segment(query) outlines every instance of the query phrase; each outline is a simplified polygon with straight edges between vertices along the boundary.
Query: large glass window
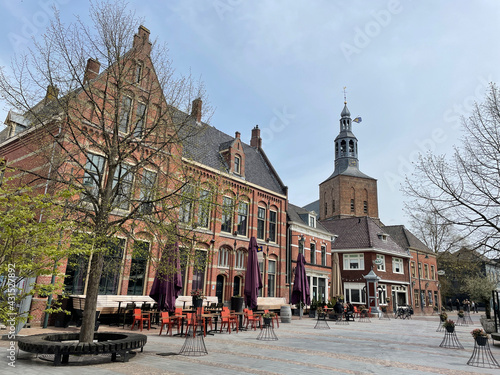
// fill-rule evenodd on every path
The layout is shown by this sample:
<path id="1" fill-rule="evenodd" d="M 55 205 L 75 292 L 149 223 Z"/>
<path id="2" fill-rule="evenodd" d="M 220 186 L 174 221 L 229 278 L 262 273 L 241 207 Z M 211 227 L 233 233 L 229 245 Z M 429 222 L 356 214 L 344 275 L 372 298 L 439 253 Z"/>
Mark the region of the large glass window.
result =
<path id="1" fill-rule="evenodd" d="M 90 153 L 87 156 L 87 161 L 85 165 L 85 171 L 82 183 L 89 191 L 91 195 L 96 199 L 98 195 L 99 186 L 102 176 L 104 167 L 105 159 L 103 156 L 98 155 Z"/>
<path id="2" fill-rule="evenodd" d="M 75 294 L 80 295 L 84 294 L 86 280 L 87 276 L 89 257 L 76 254 L 72 254 L 68 259 L 65 275 L 64 282 L 64 288 L 67 294 Z"/>
<path id="3" fill-rule="evenodd" d="M 238 211 L 238 216 L 237 231 L 239 235 L 246 236 L 247 234 L 247 227 L 248 207 L 248 203 L 244 202 L 240 202 L 239 204 Z"/>
<path id="4" fill-rule="evenodd" d="M 133 247 L 132 259 L 131 264 L 129 281 L 127 295 L 143 295 L 146 278 L 146 273 L 150 246 L 149 242 L 141 241 L 135 241 Z"/>
<path id="5" fill-rule="evenodd" d="M 364 265 L 364 254 L 344 254 L 343 259 L 344 266 L 344 270 L 354 270 L 359 269 L 363 270 L 365 268 Z"/>
<path id="6" fill-rule="evenodd" d="M 154 188 L 156 181 L 157 174 L 154 171 L 144 170 L 141 181 L 140 198 L 141 202 L 141 212 L 144 214 L 151 214 L 153 211 L 154 205 L 152 201 L 154 198 Z"/>
<path id="7" fill-rule="evenodd" d="M 235 156 L 234 165 L 234 172 L 237 174 L 241 174 L 241 160 L 239 156 Z"/>
<path id="8" fill-rule="evenodd" d="M 200 194 L 198 210 L 198 225 L 203 228 L 209 228 L 209 222 L 211 206 L 211 196 L 209 190 L 201 190 Z"/>
<path id="9" fill-rule="evenodd" d="M 218 266 L 221 267 L 229 267 L 229 253 L 227 249 L 225 248 L 221 248 L 220 250 L 219 248 Z"/>
<path id="10" fill-rule="evenodd" d="M 272 260 L 268 260 L 268 297 L 275 297 L 276 269 L 276 261 Z"/>
<path id="11" fill-rule="evenodd" d="M 431 265 L 431 279 L 434 280 L 435 280 L 435 269 L 434 265 Z"/>
<path id="12" fill-rule="evenodd" d="M 132 104 L 132 100 L 130 97 L 124 96 L 122 99 L 122 106 L 120 110 L 119 126 L 119 130 L 123 133 L 128 133 L 129 129 L 130 112 L 131 110 Z"/>
<path id="13" fill-rule="evenodd" d="M 232 233 L 233 219 L 233 202 L 232 198 L 228 197 L 223 197 L 222 213 L 221 222 L 221 231 L 223 232 Z"/>
<path id="14" fill-rule="evenodd" d="M 326 248 L 325 246 L 321 246 L 321 264 L 322 266 L 326 266 Z"/>
<path id="15" fill-rule="evenodd" d="M 387 303 L 387 292 L 386 285 L 382 284 L 379 284 L 378 288 L 379 304 L 386 305 Z"/>
<path id="16" fill-rule="evenodd" d="M 115 171 L 113 182 L 113 188 L 117 187 L 117 194 L 115 200 L 116 207 L 125 210 L 129 209 L 130 200 L 130 196 L 132 191 L 133 175 L 130 166 L 124 164 L 120 164 Z"/>
<path id="17" fill-rule="evenodd" d="M 269 238 L 270 242 L 276 242 L 276 232 L 277 212 L 275 211 L 270 211 L 269 214 Z"/>
<path id="18" fill-rule="evenodd" d="M 414 279 L 416 276 L 416 270 L 415 263 L 413 260 L 411 263 L 411 275 Z"/>
<path id="19" fill-rule="evenodd" d="M 243 251 L 239 250 L 235 252 L 235 269 L 245 269 L 245 254 Z"/>
<path id="20" fill-rule="evenodd" d="M 200 289 L 204 292 L 204 285 L 206 265 L 206 260 L 207 252 L 203 250 L 196 250 L 195 253 L 196 261 L 196 265 L 193 270 L 192 290 L 196 289 Z"/>
<path id="21" fill-rule="evenodd" d="M 182 190 L 181 197 L 181 201 L 179 209 L 179 221 L 182 223 L 189 223 L 191 219 L 192 215 L 193 197 L 193 187 L 190 185 L 185 185 Z"/>
<path id="22" fill-rule="evenodd" d="M 346 301 L 355 304 L 366 304 L 366 299 L 365 292 L 366 288 L 364 283 L 352 283 L 346 282 L 344 284 L 344 288 Z"/>
<path id="23" fill-rule="evenodd" d="M 393 272 L 396 273 L 400 273 L 400 274 L 404 273 L 403 266 L 403 259 L 399 258 L 393 258 Z"/>
<path id="24" fill-rule="evenodd" d="M 312 243 L 310 245 L 310 263 L 312 264 L 316 264 L 316 250 L 315 245 L 316 244 Z"/>
<path id="25" fill-rule="evenodd" d="M 125 239 L 117 239 L 115 238 L 107 244 L 107 248 L 104 250 L 104 263 L 99 286 L 99 294 L 109 294 L 114 295 L 118 294 L 119 279 L 121 274 L 121 268 L 125 243 Z"/>
<path id="26" fill-rule="evenodd" d="M 258 207 L 257 229 L 257 238 L 260 239 L 265 239 L 265 226 L 266 212 L 265 208 L 261 207 Z"/>
<path id="27" fill-rule="evenodd" d="M 424 264 L 424 277 L 425 279 L 429 279 L 429 269 L 428 264 Z"/>
<path id="28" fill-rule="evenodd" d="M 143 133 L 146 114 L 146 105 L 142 103 L 138 103 L 137 105 L 136 116 L 136 125 L 134 131 L 134 136 L 138 138 L 140 138 L 141 137 Z"/>

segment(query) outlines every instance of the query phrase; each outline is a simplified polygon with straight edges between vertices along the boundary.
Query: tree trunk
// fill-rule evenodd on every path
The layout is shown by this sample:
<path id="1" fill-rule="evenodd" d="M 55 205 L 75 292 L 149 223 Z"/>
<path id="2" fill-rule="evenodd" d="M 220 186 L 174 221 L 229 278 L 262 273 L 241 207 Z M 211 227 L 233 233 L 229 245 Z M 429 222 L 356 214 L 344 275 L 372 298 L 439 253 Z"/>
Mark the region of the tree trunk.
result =
<path id="1" fill-rule="evenodd" d="M 94 336 L 95 320 L 95 316 L 97 305 L 97 296 L 98 298 L 100 280 L 102 271 L 104 258 L 102 251 L 102 249 L 93 254 L 90 267 L 90 271 L 88 277 L 88 281 L 85 304 L 82 324 L 80 332 L 80 337 L 79 341 L 82 343 L 92 343 Z"/>

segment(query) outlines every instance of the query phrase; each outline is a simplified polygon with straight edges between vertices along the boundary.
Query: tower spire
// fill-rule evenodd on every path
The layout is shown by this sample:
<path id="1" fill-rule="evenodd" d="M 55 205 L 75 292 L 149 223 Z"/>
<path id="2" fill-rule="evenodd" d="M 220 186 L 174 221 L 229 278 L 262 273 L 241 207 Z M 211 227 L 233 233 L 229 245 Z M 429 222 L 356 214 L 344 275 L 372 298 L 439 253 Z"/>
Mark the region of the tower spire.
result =
<path id="1" fill-rule="evenodd" d="M 344 102 L 345 106 L 347 104 L 346 97 L 346 86 L 343 87 L 344 98 Z"/>

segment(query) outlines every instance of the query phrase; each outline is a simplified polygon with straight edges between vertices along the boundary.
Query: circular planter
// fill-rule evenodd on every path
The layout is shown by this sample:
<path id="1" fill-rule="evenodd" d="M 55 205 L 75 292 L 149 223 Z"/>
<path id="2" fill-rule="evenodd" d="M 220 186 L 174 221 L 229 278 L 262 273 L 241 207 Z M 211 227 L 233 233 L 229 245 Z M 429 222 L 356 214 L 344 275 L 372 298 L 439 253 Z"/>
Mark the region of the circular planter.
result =
<path id="1" fill-rule="evenodd" d="M 269 326 L 271 323 L 272 318 L 263 318 L 264 324 L 267 326 Z"/>
<path id="2" fill-rule="evenodd" d="M 18 337 L 18 346 L 21 350 L 32 353 L 41 354 L 55 354 L 54 365 L 68 362 L 69 355 L 88 355 L 110 353 L 112 354 L 112 361 L 116 361 L 116 353 L 124 354 L 124 361 L 128 360 L 127 354 L 130 350 L 143 348 L 147 341 L 147 336 L 142 334 L 130 333 L 101 332 L 94 334 L 94 339 L 98 342 L 86 343 L 78 343 L 80 333 L 60 333 L 42 334 L 23 337 Z"/>
<path id="3" fill-rule="evenodd" d="M 455 329 L 455 327 L 450 326 L 446 326 L 445 328 L 448 333 L 453 333 Z"/>
<path id="4" fill-rule="evenodd" d="M 192 304 L 194 308 L 202 307 L 203 303 L 203 299 L 199 298 L 193 298 L 192 300 Z"/>
<path id="5" fill-rule="evenodd" d="M 477 336 L 475 340 L 478 346 L 485 346 L 487 342 L 488 338 L 485 336 Z"/>
<path id="6" fill-rule="evenodd" d="M 231 310 L 235 311 L 236 312 L 242 312 L 243 310 L 243 305 L 244 299 L 241 297 L 231 297 Z"/>

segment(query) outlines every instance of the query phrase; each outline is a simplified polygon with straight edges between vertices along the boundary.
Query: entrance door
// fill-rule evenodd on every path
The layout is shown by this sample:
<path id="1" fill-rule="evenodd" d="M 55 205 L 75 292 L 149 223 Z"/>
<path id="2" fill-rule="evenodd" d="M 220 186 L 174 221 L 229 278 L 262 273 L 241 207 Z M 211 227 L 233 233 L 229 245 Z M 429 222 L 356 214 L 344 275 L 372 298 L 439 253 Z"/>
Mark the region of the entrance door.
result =
<path id="1" fill-rule="evenodd" d="M 406 293 L 402 292 L 397 292 L 397 305 L 399 306 L 403 306 L 407 304 L 406 299 Z"/>
<path id="2" fill-rule="evenodd" d="M 224 282 L 224 276 L 220 275 L 218 275 L 216 281 L 216 294 L 219 303 L 223 302 L 223 298 Z"/>

